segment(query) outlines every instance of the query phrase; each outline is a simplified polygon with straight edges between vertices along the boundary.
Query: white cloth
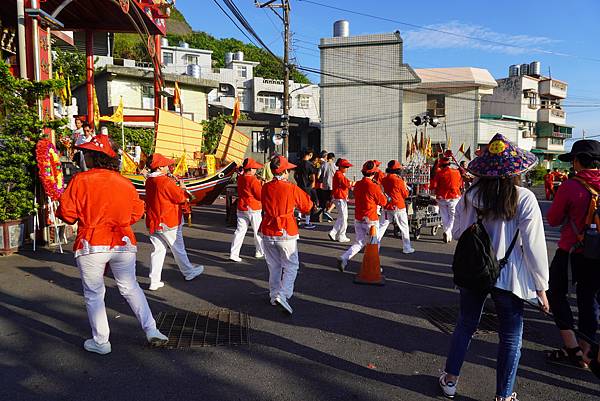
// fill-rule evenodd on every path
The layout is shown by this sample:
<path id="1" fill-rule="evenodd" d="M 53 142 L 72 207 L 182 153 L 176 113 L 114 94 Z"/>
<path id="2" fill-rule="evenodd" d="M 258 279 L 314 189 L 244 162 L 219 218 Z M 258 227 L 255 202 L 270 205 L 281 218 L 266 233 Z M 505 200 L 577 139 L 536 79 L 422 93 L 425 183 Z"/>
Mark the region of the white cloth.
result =
<path id="1" fill-rule="evenodd" d="M 249 225 L 251 225 L 254 233 L 255 249 L 257 253 L 264 254 L 262 243 L 262 239 L 259 235 L 258 232 L 262 219 L 261 210 L 253 211 L 255 210 L 241 211 L 237 210 L 237 227 L 234 233 L 230 252 L 230 256 L 235 258 L 239 257 L 240 251 Z"/>
<path id="2" fill-rule="evenodd" d="M 334 162 L 324 162 L 321 166 L 319 175 L 320 181 L 322 184 L 322 190 L 333 190 L 333 176 L 335 175 L 336 169 Z"/>
<path id="3" fill-rule="evenodd" d="M 368 240 L 371 226 L 375 226 L 379 234 L 379 221 L 371 221 L 367 222 L 363 221 L 355 221 L 354 225 L 355 229 L 355 238 L 354 242 L 348 249 L 341 257 L 346 262 L 354 256 L 359 253 L 366 244 Z"/>
<path id="4" fill-rule="evenodd" d="M 333 202 L 338 211 L 338 214 L 336 220 L 332 229 L 330 232 L 335 239 L 338 240 L 346 238 L 346 233 L 348 225 L 347 221 L 348 217 L 348 207 L 347 200 L 341 199 L 334 199 Z"/>
<path id="5" fill-rule="evenodd" d="M 272 303 L 279 294 L 287 299 L 292 298 L 295 281 L 299 267 L 299 261 L 297 243 L 297 239 L 278 240 L 273 237 L 263 237 L 263 246 L 265 259 L 269 270 L 269 293 Z"/>
<path id="6" fill-rule="evenodd" d="M 105 292 L 104 275 L 106 266 L 108 262 L 120 293 L 125 298 L 145 332 L 156 329 L 156 323 L 153 317 L 146 298 L 136 279 L 136 253 L 130 252 L 107 252 L 84 255 L 77 257 L 76 262 L 80 272 L 83 285 L 83 291 L 89 320 L 92 330 L 92 335 L 95 342 L 101 344 L 109 342 L 109 328 L 104 299 Z"/>
<path id="7" fill-rule="evenodd" d="M 168 246 L 171 250 L 174 258 L 182 274 L 186 276 L 191 273 L 195 266 L 190 261 L 187 255 L 183 238 L 183 221 L 178 227 L 171 229 L 165 229 L 161 231 L 157 231 L 150 235 L 150 241 L 154 246 L 154 250 L 151 254 L 150 267 L 150 278 L 151 284 L 158 284 L 161 280 L 161 275 L 165 257 Z"/>
<path id="8" fill-rule="evenodd" d="M 443 231 L 447 236 L 450 241 L 453 238 L 452 233 L 455 220 L 456 209 L 459 199 L 439 199 L 437 200 L 442 221 Z"/>
<path id="9" fill-rule="evenodd" d="M 536 297 L 536 290 L 548 290 L 549 272 L 547 250 L 542 215 L 536 197 L 529 189 L 517 187 L 519 197 L 516 217 L 509 221 L 484 219 L 483 223 L 490 237 L 498 259 L 504 258 L 507 250 L 518 228 L 520 230 L 519 239 L 508 259 L 508 263 L 501 271 L 500 276 L 495 286 L 513 293 L 521 299 L 532 299 Z M 477 191 L 472 191 L 467 194 L 468 199 L 461 199 L 456 208 L 456 222 L 453 235 L 457 238 L 470 226 L 477 220 L 477 214 L 472 202 Z M 465 200 L 468 204 L 465 210 Z"/>
<path id="10" fill-rule="evenodd" d="M 396 208 L 393 210 L 384 210 L 380 218 L 380 226 L 378 234 L 378 239 L 380 243 L 390 223 L 394 223 L 399 229 L 402 235 L 403 249 L 408 250 L 412 248 L 410 238 L 410 234 L 408 222 L 408 216 L 405 208 L 401 209 Z"/>

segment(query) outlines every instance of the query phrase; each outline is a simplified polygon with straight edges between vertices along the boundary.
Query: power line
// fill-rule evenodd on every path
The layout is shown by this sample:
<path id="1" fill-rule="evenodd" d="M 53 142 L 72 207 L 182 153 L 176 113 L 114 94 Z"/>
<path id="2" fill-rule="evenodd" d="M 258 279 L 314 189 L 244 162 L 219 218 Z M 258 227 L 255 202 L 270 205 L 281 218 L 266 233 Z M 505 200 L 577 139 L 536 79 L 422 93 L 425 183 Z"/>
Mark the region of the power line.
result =
<path id="1" fill-rule="evenodd" d="M 538 48 L 533 48 L 492 40 L 443 30 L 411 23 L 371 14 L 320 3 L 312 0 L 297 0 L 301 2 L 304 2 L 323 7 L 353 14 L 407 26 L 414 28 L 435 32 L 456 37 L 464 38 L 507 47 L 538 52 L 546 54 L 564 57 L 572 57 L 596 62 L 600 62 L 600 59 L 596 58 L 575 55 L 566 53 L 562 53 Z"/>
<path id="2" fill-rule="evenodd" d="M 259 47 L 248 35 L 233 19 L 223 8 L 219 3 L 218 0 L 212 0 L 225 15 L 234 25 L 254 46 Z"/>

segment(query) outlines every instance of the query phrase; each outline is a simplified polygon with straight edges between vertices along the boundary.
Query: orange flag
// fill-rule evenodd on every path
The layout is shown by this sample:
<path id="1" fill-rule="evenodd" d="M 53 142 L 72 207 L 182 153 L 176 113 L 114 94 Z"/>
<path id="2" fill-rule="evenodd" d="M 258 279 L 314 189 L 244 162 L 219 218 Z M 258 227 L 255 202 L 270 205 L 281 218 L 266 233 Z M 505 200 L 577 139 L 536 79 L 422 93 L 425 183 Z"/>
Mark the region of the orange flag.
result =
<path id="1" fill-rule="evenodd" d="M 464 154 L 465 152 L 465 145 L 466 144 L 462 143 L 458 151 L 459 151 L 459 152 Z"/>
<path id="2" fill-rule="evenodd" d="M 240 117 L 241 112 L 240 109 L 240 105 L 239 98 L 236 97 L 235 100 L 233 109 L 232 114 L 232 121 L 234 126 L 236 125 Z"/>
<path id="3" fill-rule="evenodd" d="M 174 106 L 179 107 L 181 107 L 181 95 L 180 91 L 177 80 L 175 83 L 174 90 L 174 95 L 173 102 Z"/>

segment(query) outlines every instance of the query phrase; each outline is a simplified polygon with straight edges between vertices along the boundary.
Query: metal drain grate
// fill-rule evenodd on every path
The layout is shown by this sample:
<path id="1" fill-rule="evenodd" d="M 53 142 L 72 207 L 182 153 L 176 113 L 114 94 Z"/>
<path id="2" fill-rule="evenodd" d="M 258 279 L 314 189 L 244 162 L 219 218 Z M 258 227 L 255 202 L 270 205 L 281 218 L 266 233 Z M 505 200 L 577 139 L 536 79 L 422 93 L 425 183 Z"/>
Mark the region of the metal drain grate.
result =
<path id="1" fill-rule="evenodd" d="M 249 345 L 250 317 L 245 313 L 223 309 L 195 312 L 161 312 L 156 319 L 158 329 L 170 338 L 165 347 L 170 348 L 191 348 L 213 346 Z"/>
<path id="2" fill-rule="evenodd" d="M 418 309 L 424 316 L 428 320 L 446 334 L 452 334 L 454 330 L 459 314 L 459 306 L 435 306 L 429 307 L 419 306 Z M 486 306 L 483 311 L 480 323 L 474 336 L 483 336 L 497 333 L 498 325 L 498 321 L 495 312 Z"/>

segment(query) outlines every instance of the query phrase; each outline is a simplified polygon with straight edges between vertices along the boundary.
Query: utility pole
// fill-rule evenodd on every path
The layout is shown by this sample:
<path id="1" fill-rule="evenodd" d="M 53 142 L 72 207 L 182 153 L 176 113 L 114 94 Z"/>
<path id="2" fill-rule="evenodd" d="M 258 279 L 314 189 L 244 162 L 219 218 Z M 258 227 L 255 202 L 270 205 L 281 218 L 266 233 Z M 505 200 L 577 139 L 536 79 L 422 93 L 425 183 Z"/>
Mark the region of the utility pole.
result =
<path id="1" fill-rule="evenodd" d="M 283 113 L 281 117 L 281 134 L 283 141 L 283 148 L 282 152 L 285 157 L 288 158 L 289 128 L 289 98 L 290 94 L 289 87 L 290 74 L 289 57 L 289 30 L 290 24 L 289 20 L 290 6 L 289 0 L 281 0 L 280 3 L 276 3 L 276 0 L 270 0 L 262 4 L 255 0 L 255 5 L 260 8 L 270 8 L 281 20 L 284 27 L 284 45 L 283 68 L 284 76 L 283 83 L 284 89 L 282 105 L 283 107 Z M 283 15 L 282 15 L 275 10 L 279 8 L 282 9 Z"/>

